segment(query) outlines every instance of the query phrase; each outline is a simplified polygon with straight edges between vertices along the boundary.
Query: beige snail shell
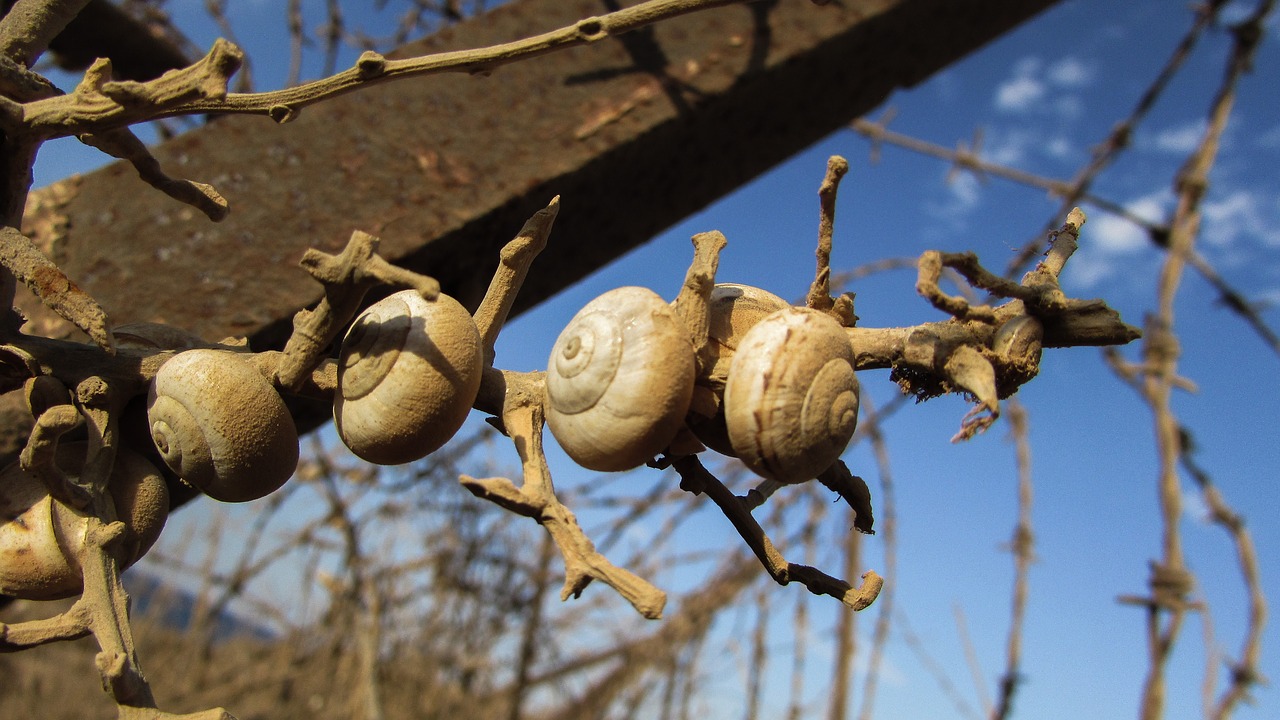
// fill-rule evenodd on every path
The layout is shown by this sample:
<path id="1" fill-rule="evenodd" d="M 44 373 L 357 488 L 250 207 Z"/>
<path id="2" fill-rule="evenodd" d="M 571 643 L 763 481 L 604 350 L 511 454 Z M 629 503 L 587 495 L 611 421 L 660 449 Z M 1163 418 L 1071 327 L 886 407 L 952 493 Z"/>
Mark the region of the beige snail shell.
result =
<path id="1" fill-rule="evenodd" d="M 86 516 L 53 500 L 42 482 L 14 463 L 0 471 L 0 594 L 31 600 L 49 600 L 73 596 L 83 590 L 79 559 L 87 528 Z M 119 519 L 125 524 L 124 545 L 125 568 L 139 559 L 158 538 L 168 514 L 169 498 L 165 483 L 156 467 L 133 451 L 118 449 L 108 488 Z M 64 473 L 76 478 L 82 471 L 87 443 L 61 443 L 57 453 L 57 463 Z"/>
<path id="2" fill-rule="evenodd" d="M 1038 367 L 1041 355 L 1044 330 L 1042 322 L 1034 316 L 1021 315 L 1008 320 L 997 330 L 992 342 L 992 348 L 997 355 L 1009 362 L 1032 368 Z"/>
<path id="3" fill-rule="evenodd" d="M 709 306 L 709 340 L 704 359 L 704 367 L 697 380 L 697 385 L 708 390 L 718 398 L 716 415 L 708 418 L 691 413 L 689 419 L 690 427 L 698 438 L 709 447 L 724 455 L 734 456 L 725 425 L 722 398 L 732 362 L 738 347 L 750 329 L 766 316 L 791 305 L 775 294 L 756 287 L 723 282 L 712 289 Z"/>
<path id="4" fill-rule="evenodd" d="M 551 432 L 568 455 L 582 467 L 599 471 L 619 471 L 638 467 L 666 448 L 681 428 L 691 400 L 695 371 L 694 350 L 688 331 L 669 304 L 650 289 L 623 286 L 605 293 L 584 306 L 559 335 L 548 362 L 546 389 L 546 419 Z"/>
<path id="5" fill-rule="evenodd" d="M 845 449 L 856 427 L 860 391 L 854 371 L 854 354 L 847 334 L 838 322 L 826 314 L 806 308 L 789 308 L 773 313 L 756 324 L 743 339 L 734 356 L 724 394 L 724 407 L 729 438 L 736 455 L 757 474 L 784 483 L 805 482 L 832 465 Z"/>
<path id="6" fill-rule="evenodd" d="M 342 440 L 356 455 L 370 462 L 387 465 L 406 463 L 426 456 L 446 443 L 463 424 L 478 394 L 483 370 L 482 342 L 474 321 L 462 305 L 445 294 L 428 301 L 413 289 L 395 293 L 369 307 L 356 319 L 343 341 L 334 406 L 335 425 Z"/>
<path id="7" fill-rule="evenodd" d="M 148 395 L 147 414 L 152 440 L 164 461 L 181 479 L 214 499 L 226 502 L 243 502 L 267 496 L 286 482 L 296 468 L 299 453 L 297 429 L 280 395 L 259 371 L 232 351 L 197 349 L 179 353 L 165 362 L 156 374 Z"/>

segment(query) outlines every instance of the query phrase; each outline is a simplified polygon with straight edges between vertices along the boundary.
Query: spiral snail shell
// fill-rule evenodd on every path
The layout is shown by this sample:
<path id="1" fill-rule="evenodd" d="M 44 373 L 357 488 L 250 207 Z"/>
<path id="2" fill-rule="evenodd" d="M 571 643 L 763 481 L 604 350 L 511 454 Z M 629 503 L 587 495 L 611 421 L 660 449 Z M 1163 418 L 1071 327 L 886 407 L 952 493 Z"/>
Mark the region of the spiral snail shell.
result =
<path id="1" fill-rule="evenodd" d="M 231 351 L 196 349 L 179 353 L 162 365 L 152 383 L 148 396 L 147 417 L 153 442 L 167 466 L 183 480 L 213 498 L 225 502 L 243 502 L 263 497 L 279 488 L 292 474 L 298 462 L 298 435 L 291 416 L 275 389 L 255 368 Z"/>
<path id="2" fill-rule="evenodd" d="M 426 456 L 446 443 L 463 424 L 478 393 L 483 371 L 482 342 L 474 321 L 460 303 L 443 293 L 431 302 L 412 289 L 393 294 L 371 306 L 356 319 L 343 341 L 338 374 L 339 390 L 335 397 L 334 418 L 340 437 L 355 454 L 368 461 L 385 465 L 406 463 Z"/>
<path id="3" fill-rule="evenodd" d="M 0 471 L 0 594 L 32 600 L 52 600 L 76 595 L 83 588 L 79 557 L 85 541 L 88 520 L 85 515 L 52 499 L 43 484 L 15 462 Z M 123 539 L 125 568 L 136 561 L 151 547 L 163 528 L 169 508 L 169 498 L 165 483 L 156 467 L 134 452 L 118 448 L 108 489 L 114 503 L 117 515 L 126 527 Z M 73 478 L 81 473 L 85 459 L 86 443 L 61 443 L 56 454 L 58 467 Z"/>
<path id="4" fill-rule="evenodd" d="M 758 475 L 788 484 L 810 480 L 838 460 L 856 428 L 860 389 L 854 372 L 854 356 L 847 334 L 838 322 L 826 314 L 806 308 L 787 308 L 770 314 L 749 330 L 734 355 L 724 395 L 724 407 L 728 436 L 735 454 Z"/>
<path id="5" fill-rule="evenodd" d="M 735 456 L 726 431 L 722 399 L 732 361 L 739 346 L 747 334 L 760 320 L 774 312 L 790 306 L 785 300 L 765 290 L 751 286 L 723 282 L 712 289 L 709 305 L 709 342 L 706 348 L 702 371 L 697 380 L 697 385 L 717 397 L 715 416 L 703 417 L 691 413 L 689 419 L 690 428 L 704 444 L 724 455 Z"/>
<path id="6" fill-rule="evenodd" d="M 546 419 L 552 433 L 566 453 L 582 467 L 600 471 L 618 471 L 638 467 L 664 449 L 680 429 L 692 397 L 696 362 L 688 331 L 673 310 L 658 294 L 641 287 L 623 287 L 606 292 L 582 307 L 558 337 L 548 363 L 546 390 Z"/>

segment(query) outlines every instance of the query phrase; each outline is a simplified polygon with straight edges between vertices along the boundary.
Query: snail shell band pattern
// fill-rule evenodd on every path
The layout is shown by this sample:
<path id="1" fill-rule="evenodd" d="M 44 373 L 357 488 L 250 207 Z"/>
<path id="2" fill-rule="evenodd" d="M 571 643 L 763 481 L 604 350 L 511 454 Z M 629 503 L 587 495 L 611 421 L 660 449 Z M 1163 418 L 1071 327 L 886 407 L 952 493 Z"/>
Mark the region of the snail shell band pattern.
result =
<path id="1" fill-rule="evenodd" d="M 669 444 L 682 425 L 692 397 L 696 362 L 689 332 L 669 304 L 650 289 L 623 286 L 605 293 L 584 306 L 559 335 L 548 362 L 546 389 L 546 419 L 551 432 L 568 455 L 582 467 L 599 471 L 619 471 L 638 467 L 658 454 Z"/>
<path id="2" fill-rule="evenodd" d="M 769 315 L 752 327 L 735 352 L 723 398 L 728 436 L 736 455 L 757 474 L 784 483 L 805 482 L 832 465 L 846 448 L 856 428 L 859 403 L 859 385 L 853 370 L 854 354 L 847 334 L 838 322 L 826 314 L 806 308 L 788 308 Z"/>
<path id="3" fill-rule="evenodd" d="M 243 502 L 267 496 L 286 482 L 296 468 L 299 455 L 297 430 L 282 399 L 265 377 L 235 352 L 196 348 L 175 355 L 160 367 L 149 391 L 147 413 L 152 439 L 168 467 L 187 483 L 215 499 L 226 502 Z"/>
<path id="4" fill-rule="evenodd" d="M 369 307 L 356 319 L 343 341 L 333 413 L 337 430 L 344 443 L 359 457 L 376 464 L 400 464 L 420 459 L 444 445 L 463 424 L 479 391 L 483 368 L 482 340 L 471 316 L 454 298 L 442 294 L 430 302 L 413 289 L 395 293 Z"/>

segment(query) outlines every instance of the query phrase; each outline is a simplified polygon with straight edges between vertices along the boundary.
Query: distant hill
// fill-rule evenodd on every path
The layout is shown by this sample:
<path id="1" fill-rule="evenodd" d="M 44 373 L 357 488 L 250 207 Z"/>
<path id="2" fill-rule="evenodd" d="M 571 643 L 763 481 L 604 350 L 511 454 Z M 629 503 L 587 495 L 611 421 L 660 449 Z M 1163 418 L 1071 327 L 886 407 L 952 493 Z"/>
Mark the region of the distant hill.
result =
<path id="1" fill-rule="evenodd" d="M 193 623 L 198 600 L 192 593 L 167 583 L 159 576 L 140 568 L 132 568 L 123 575 L 123 583 L 132 600 L 131 606 L 133 615 L 138 618 L 144 618 L 178 630 L 188 630 Z M 214 622 L 214 637 L 218 640 L 225 640 L 235 637 L 245 637 L 262 640 L 271 640 L 277 638 L 277 633 L 263 624 L 230 612 L 222 612 Z"/>

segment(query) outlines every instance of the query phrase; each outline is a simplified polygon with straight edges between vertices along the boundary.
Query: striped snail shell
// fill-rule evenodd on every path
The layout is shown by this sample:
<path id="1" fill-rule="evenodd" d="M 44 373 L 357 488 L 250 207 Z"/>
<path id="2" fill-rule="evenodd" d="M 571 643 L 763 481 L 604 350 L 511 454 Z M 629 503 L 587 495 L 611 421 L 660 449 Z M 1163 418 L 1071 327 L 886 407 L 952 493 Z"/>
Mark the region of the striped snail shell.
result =
<path id="1" fill-rule="evenodd" d="M 735 456 L 727 434 L 723 409 L 723 396 L 732 361 L 739 346 L 748 332 L 762 319 L 772 313 L 791 306 L 785 300 L 765 290 L 752 286 L 729 283 L 716 284 L 710 296 L 709 309 L 709 341 L 706 347 L 702 371 L 697 380 L 698 388 L 708 391 L 715 396 L 717 412 L 713 417 L 703 417 L 691 412 L 689 419 L 690 428 L 699 439 L 710 448 L 724 455 Z"/>
<path id="2" fill-rule="evenodd" d="M 471 316 L 454 298 L 441 294 L 434 300 L 426 300 L 414 289 L 393 294 L 370 306 L 356 319 L 342 343 L 334 408 L 335 425 L 343 441 L 355 454 L 368 461 L 385 465 L 406 463 L 426 456 L 446 443 L 463 424 L 478 394 L 483 370 L 482 340 Z"/>
<path id="3" fill-rule="evenodd" d="M 695 371 L 694 350 L 688 331 L 669 304 L 650 289 L 623 286 L 605 293 L 584 306 L 559 335 L 548 362 L 545 408 L 548 427 L 566 453 L 582 467 L 600 471 L 619 471 L 638 467 L 662 451 L 681 428 L 691 400 Z"/>
<path id="4" fill-rule="evenodd" d="M 297 431 L 291 416 L 278 393 L 263 375 L 235 352 L 197 348 L 177 354 L 162 365 L 152 383 L 148 396 L 147 416 L 153 442 L 167 466 L 184 481 L 213 498 L 225 502 L 243 502 L 266 496 L 284 484 L 295 470 L 299 456 Z"/>
<path id="5" fill-rule="evenodd" d="M 52 499 L 43 483 L 15 462 L 0 471 L 0 594 L 31 600 L 49 600 L 73 596 L 82 591 L 82 575 L 79 560 L 87 529 L 87 519 L 85 515 Z M 169 498 L 165 482 L 156 467 L 136 453 L 122 448 L 117 450 L 108 489 L 113 500 L 118 518 L 125 524 L 124 542 L 124 567 L 131 565 L 151 547 L 163 528 L 169 508 Z M 83 468 L 87 443 L 61 443 L 56 454 L 58 467 L 69 476 L 78 477 Z"/>
<path id="6" fill-rule="evenodd" d="M 832 465 L 845 449 L 856 427 L 860 391 L 854 371 L 854 356 L 847 333 L 838 322 L 826 314 L 806 308 L 788 308 L 774 312 L 756 324 L 743 339 L 734 356 L 724 394 L 724 408 L 729 439 L 735 454 L 758 475 L 785 483 L 805 482 Z"/>

